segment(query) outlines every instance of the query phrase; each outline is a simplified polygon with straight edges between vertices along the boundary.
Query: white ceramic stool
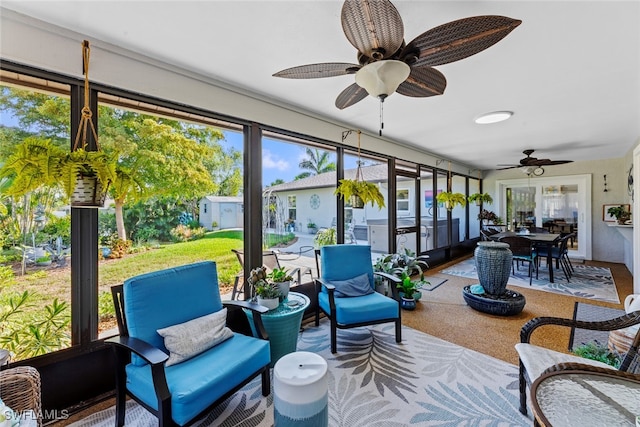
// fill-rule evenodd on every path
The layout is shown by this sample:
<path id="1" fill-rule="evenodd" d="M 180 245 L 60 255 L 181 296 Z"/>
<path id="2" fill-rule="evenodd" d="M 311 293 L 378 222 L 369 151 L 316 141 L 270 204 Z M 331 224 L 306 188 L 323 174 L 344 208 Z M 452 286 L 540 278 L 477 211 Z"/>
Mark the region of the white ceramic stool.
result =
<path id="1" fill-rule="evenodd" d="M 299 351 L 287 354 L 279 359 L 275 364 L 273 373 L 274 379 L 273 389 L 274 393 L 274 427 L 302 426 L 307 427 L 328 427 L 328 397 L 327 364 L 323 358 L 315 353 Z"/>

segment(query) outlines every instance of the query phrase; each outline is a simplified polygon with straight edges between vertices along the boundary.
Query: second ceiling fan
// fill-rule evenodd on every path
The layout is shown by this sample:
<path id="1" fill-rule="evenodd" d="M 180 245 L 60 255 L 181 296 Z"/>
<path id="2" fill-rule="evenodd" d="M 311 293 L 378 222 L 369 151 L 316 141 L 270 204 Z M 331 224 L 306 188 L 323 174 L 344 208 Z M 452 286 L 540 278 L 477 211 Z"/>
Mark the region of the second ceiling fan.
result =
<path id="1" fill-rule="evenodd" d="M 532 149 L 528 149 L 523 151 L 526 156 L 525 158 L 521 159 L 517 165 L 497 165 L 499 166 L 504 166 L 496 170 L 503 170 L 517 168 L 540 168 L 543 166 L 547 166 L 563 164 L 570 163 L 574 160 L 561 160 L 539 159 L 530 155 L 535 151 Z"/>
<path id="2" fill-rule="evenodd" d="M 403 22 L 395 6 L 389 0 L 346 0 L 342 8 L 341 17 L 342 28 L 347 39 L 357 50 L 357 64 L 338 62 L 309 64 L 290 68 L 277 72 L 273 76 L 294 79 L 310 79 L 355 74 L 355 82 L 341 92 L 335 102 L 336 108 L 343 109 L 363 100 L 368 94 L 382 100 L 394 92 L 411 97 L 426 97 L 443 94 L 446 86 L 444 74 L 432 67 L 461 60 L 484 50 L 501 40 L 523 21 L 497 15 L 476 16 L 453 21 L 426 31 L 407 44 L 404 40 Z"/>

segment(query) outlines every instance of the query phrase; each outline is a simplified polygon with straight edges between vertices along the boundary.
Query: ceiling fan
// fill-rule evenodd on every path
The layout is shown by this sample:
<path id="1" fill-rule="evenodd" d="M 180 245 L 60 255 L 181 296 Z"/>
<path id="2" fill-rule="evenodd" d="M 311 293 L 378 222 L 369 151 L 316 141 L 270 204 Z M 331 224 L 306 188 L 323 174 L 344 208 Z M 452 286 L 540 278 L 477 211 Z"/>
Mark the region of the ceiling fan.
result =
<path id="1" fill-rule="evenodd" d="M 505 166 L 496 170 L 503 170 L 517 168 L 521 168 L 528 174 L 541 175 L 544 173 L 544 169 L 542 169 L 542 166 L 546 166 L 564 164 L 569 163 L 574 161 L 572 160 L 561 160 L 539 159 L 535 157 L 531 157 L 534 151 L 533 149 L 529 149 L 522 151 L 526 156 L 525 158 L 521 159 L 517 165 L 497 165 L 500 166 Z"/>
<path id="2" fill-rule="evenodd" d="M 336 108 L 343 109 L 363 100 L 368 94 L 382 101 L 394 92 L 411 97 L 426 97 L 444 94 L 446 80 L 443 74 L 432 67 L 460 60 L 480 52 L 501 40 L 523 21 L 506 17 L 493 15 L 470 17 L 450 22 L 427 31 L 405 44 L 403 22 L 395 6 L 389 0 L 346 0 L 342 8 L 341 17 L 342 28 L 347 39 L 357 50 L 357 64 L 338 62 L 309 64 L 286 69 L 278 72 L 272 76 L 295 79 L 310 79 L 355 74 L 355 82 L 340 93 L 335 102 Z"/>

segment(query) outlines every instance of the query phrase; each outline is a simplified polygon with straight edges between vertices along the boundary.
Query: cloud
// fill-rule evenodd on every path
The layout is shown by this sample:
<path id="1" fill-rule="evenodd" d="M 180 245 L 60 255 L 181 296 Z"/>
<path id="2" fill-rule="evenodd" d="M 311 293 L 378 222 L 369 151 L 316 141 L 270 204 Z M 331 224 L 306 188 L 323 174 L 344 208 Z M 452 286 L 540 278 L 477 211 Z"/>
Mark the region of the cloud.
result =
<path id="1" fill-rule="evenodd" d="M 263 150 L 263 155 L 262 164 L 263 168 L 268 169 L 275 169 L 281 171 L 286 171 L 290 169 L 290 164 L 286 160 L 280 159 L 268 150 Z"/>

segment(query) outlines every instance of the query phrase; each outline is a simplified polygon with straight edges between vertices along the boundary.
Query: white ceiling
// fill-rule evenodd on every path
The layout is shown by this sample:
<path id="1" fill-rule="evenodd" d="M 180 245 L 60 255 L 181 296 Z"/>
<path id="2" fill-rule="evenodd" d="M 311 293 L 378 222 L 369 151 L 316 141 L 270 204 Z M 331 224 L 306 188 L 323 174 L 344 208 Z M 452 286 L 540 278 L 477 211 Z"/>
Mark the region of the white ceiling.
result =
<path id="1" fill-rule="evenodd" d="M 534 157 L 557 159 L 588 160 L 623 157 L 640 138 L 640 1 L 393 1 L 404 21 L 406 42 L 440 24 L 470 16 L 493 14 L 523 20 L 522 24 L 496 45 L 467 59 L 437 67 L 446 76 L 448 84 L 444 95 L 427 98 L 410 98 L 394 93 L 384 103 L 384 137 L 427 150 L 440 156 L 485 169 L 494 169 L 498 163 L 518 163 L 524 149 L 535 149 Z M 311 80 L 293 80 L 271 77 L 274 72 L 294 66 L 322 62 L 356 62 L 356 51 L 344 36 L 340 22 L 341 1 L 41 1 L 2 1 L 1 6 L 80 33 L 92 40 L 100 40 L 213 78 L 346 125 L 376 134 L 379 126 L 379 102 L 370 97 L 342 111 L 333 106 L 337 95 L 354 81 L 353 75 Z M 491 125 L 477 125 L 472 121 L 477 115 L 496 110 L 512 110 L 515 114 L 509 121 Z"/>

